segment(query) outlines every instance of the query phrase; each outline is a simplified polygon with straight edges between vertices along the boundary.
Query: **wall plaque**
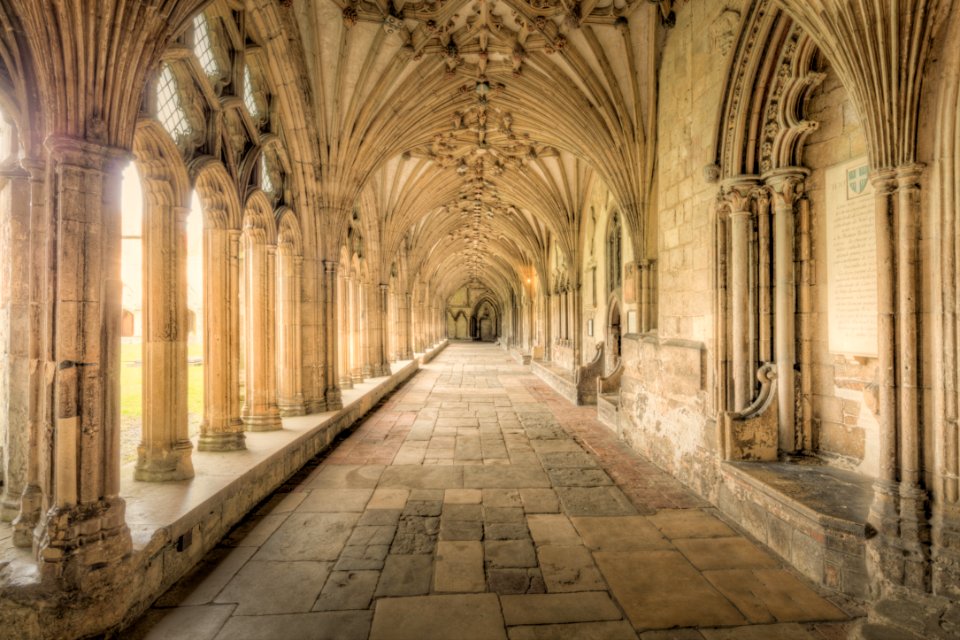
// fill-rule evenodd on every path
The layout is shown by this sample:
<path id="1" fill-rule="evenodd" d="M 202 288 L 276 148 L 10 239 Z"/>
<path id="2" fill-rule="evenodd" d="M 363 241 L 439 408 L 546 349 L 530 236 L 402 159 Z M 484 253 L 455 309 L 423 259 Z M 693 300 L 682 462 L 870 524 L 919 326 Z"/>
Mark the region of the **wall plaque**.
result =
<path id="1" fill-rule="evenodd" d="M 874 191 L 869 179 L 869 165 L 865 157 L 826 169 L 826 197 L 828 324 L 829 352 L 876 357 L 878 353 L 877 306 L 877 268 Z"/>

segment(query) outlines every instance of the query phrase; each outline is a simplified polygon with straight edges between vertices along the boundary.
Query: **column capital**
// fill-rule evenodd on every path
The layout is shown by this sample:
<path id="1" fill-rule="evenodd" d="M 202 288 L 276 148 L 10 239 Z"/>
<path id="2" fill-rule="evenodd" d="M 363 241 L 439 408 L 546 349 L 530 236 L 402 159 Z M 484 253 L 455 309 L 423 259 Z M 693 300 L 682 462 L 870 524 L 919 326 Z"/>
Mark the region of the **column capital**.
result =
<path id="1" fill-rule="evenodd" d="M 729 211 L 731 215 L 746 213 L 750 213 L 750 202 L 762 184 L 759 177 L 752 175 L 734 177 L 723 182 L 719 198 L 721 202 Z"/>
<path id="2" fill-rule="evenodd" d="M 84 169 L 107 171 L 119 168 L 133 159 L 132 153 L 128 150 L 92 141 L 66 136 L 51 135 L 45 140 L 44 145 L 50 154 L 56 162 Z"/>
<path id="3" fill-rule="evenodd" d="M 787 167 L 772 171 L 764 175 L 763 179 L 773 198 L 775 209 L 779 210 L 792 207 L 797 200 L 805 193 L 805 181 L 811 172 L 807 169 L 802 167 Z"/>
<path id="4" fill-rule="evenodd" d="M 891 168 L 880 168 L 872 171 L 870 175 L 870 180 L 877 194 L 880 195 L 893 193 L 897 187 L 897 173 L 895 169 Z"/>
<path id="5" fill-rule="evenodd" d="M 918 163 L 911 163 L 898 166 L 895 170 L 895 178 L 898 189 L 920 189 L 920 180 L 926 168 L 925 165 Z"/>

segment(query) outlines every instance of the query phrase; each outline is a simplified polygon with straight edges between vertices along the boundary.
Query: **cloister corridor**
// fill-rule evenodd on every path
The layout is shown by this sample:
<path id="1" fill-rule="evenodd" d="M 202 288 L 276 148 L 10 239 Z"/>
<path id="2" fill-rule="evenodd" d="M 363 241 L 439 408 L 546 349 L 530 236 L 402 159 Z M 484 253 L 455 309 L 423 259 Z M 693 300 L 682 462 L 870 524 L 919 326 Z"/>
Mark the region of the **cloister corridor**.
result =
<path id="1" fill-rule="evenodd" d="M 122 637 L 172 640 L 425 639 L 505 638 L 523 640 L 555 638 L 717 640 L 826 640 L 844 638 L 860 612 L 841 596 L 824 597 L 808 582 L 674 479 L 631 450 L 596 418 L 596 408 L 571 406 L 497 345 L 454 341 L 435 360 L 370 412 L 346 438 L 313 460 L 242 521 L 192 572 L 169 591 Z"/>

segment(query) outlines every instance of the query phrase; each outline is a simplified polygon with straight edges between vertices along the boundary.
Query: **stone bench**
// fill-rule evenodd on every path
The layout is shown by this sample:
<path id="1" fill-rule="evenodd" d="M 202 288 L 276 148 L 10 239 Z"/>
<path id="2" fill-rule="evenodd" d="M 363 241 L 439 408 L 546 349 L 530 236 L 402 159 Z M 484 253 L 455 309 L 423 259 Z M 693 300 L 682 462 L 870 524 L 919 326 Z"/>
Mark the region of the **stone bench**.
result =
<path id="1" fill-rule="evenodd" d="M 862 475 L 817 463 L 805 464 L 786 462 L 731 462 L 721 464 L 722 479 L 718 503 L 721 510 L 816 583 L 854 597 L 866 597 L 868 590 L 865 553 L 866 541 L 876 533 L 867 521 L 873 495 L 872 480 Z"/>

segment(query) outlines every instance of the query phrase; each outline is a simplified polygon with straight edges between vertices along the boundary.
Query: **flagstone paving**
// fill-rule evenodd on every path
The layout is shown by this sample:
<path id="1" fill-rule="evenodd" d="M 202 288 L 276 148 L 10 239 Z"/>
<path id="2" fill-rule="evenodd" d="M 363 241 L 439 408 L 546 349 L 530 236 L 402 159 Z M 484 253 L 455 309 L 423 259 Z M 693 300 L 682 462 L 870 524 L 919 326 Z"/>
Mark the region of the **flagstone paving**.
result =
<path id="1" fill-rule="evenodd" d="M 596 407 L 573 407 L 495 346 L 456 342 L 365 419 L 324 458 L 312 461 L 235 529 L 194 572 L 167 592 L 124 637 L 171 640 L 304 639 L 485 639 L 538 640 L 554 638 L 676 640 L 764 639 L 829 640 L 845 637 L 851 622 L 848 614 L 801 579 L 766 549 L 744 536 L 678 482 L 629 449 L 595 419 Z"/>

